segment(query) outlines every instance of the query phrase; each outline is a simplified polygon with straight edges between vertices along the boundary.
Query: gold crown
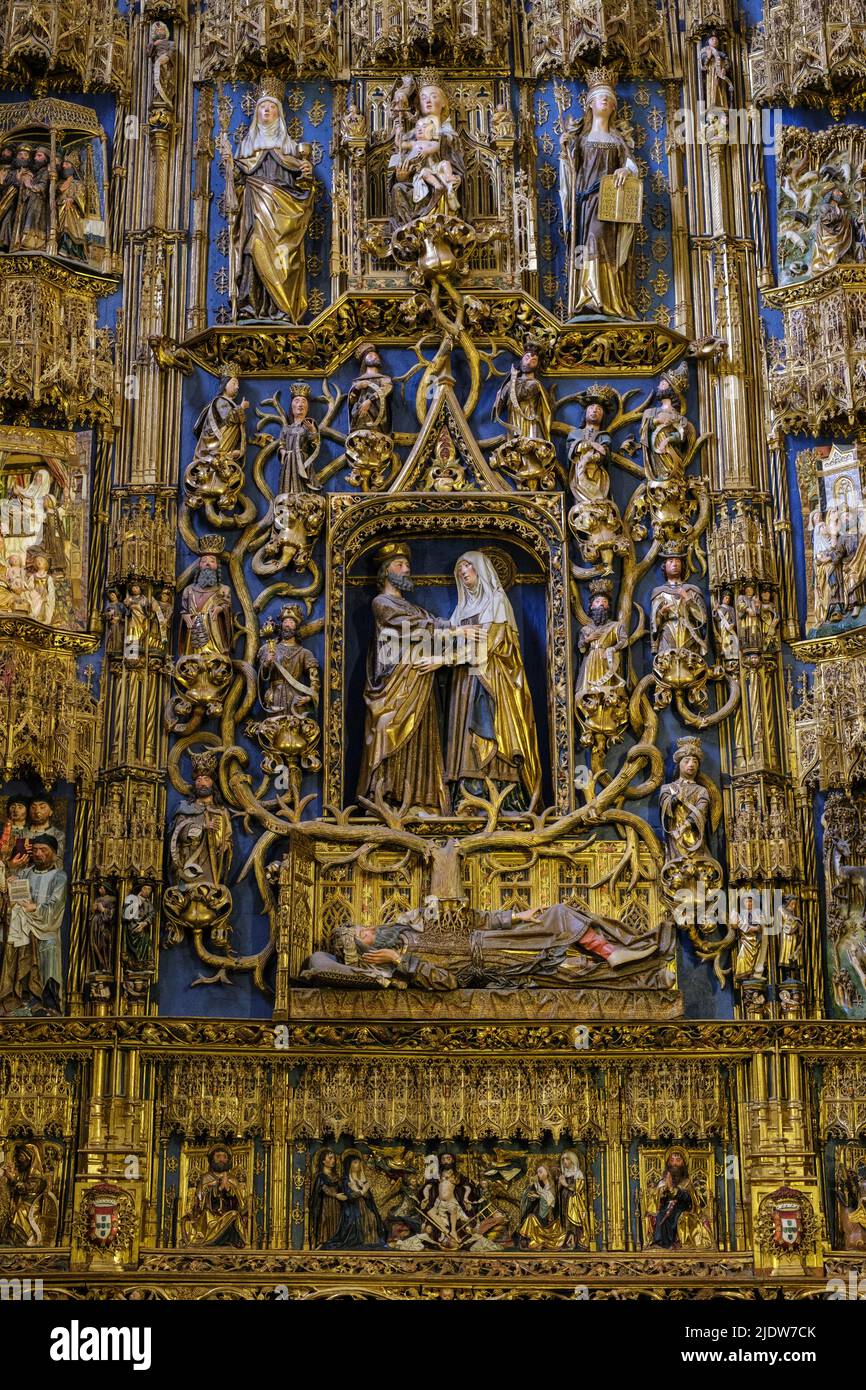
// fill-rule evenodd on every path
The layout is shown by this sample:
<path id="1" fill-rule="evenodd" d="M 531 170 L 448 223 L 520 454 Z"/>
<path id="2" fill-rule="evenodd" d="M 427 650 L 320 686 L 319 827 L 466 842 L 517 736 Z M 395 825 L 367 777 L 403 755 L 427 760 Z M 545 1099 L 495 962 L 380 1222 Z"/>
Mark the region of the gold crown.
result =
<path id="1" fill-rule="evenodd" d="M 299 604 L 289 604 L 283 606 L 280 610 L 279 617 L 281 622 L 288 618 L 293 618 L 297 629 L 303 624 L 305 618 L 305 613 Z"/>
<path id="2" fill-rule="evenodd" d="M 361 365 L 368 352 L 374 352 L 379 356 L 379 350 L 376 344 L 368 340 L 361 343 L 357 348 L 355 352 L 355 358 Z"/>
<path id="3" fill-rule="evenodd" d="M 606 408 L 614 404 L 616 400 L 616 392 L 611 386 L 595 383 L 581 393 L 581 398 L 584 405 L 599 404 Z"/>
<path id="4" fill-rule="evenodd" d="M 276 101 L 282 105 L 285 94 L 285 81 L 274 74 L 265 74 L 262 79 L 256 97 L 256 103 L 266 98 Z"/>
<path id="5" fill-rule="evenodd" d="M 589 586 L 590 592 L 593 597 L 601 595 L 609 599 L 613 590 L 613 579 L 609 578 L 598 578 L 591 581 Z"/>
<path id="6" fill-rule="evenodd" d="M 695 757 L 701 763 L 703 756 L 703 749 L 699 738 L 692 736 L 687 736 L 678 740 L 674 754 L 674 763 L 678 766 L 681 761 L 687 757 Z"/>
<path id="7" fill-rule="evenodd" d="M 427 67 L 421 69 L 418 75 L 416 85 L 419 92 L 425 87 L 430 86 L 435 86 L 440 88 L 445 91 L 442 76 L 439 70 L 433 67 Z"/>
<path id="8" fill-rule="evenodd" d="M 587 73 L 587 96 L 600 89 L 607 90 L 616 98 L 616 85 L 619 71 L 614 67 L 599 66 L 591 69 Z"/>
<path id="9" fill-rule="evenodd" d="M 293 382 L 290 387 L 290 393 L 292 398 L 299 397 L 303 397 L 309 400 L 311 396 L 311 387 L 308 383 L 298 382 Z"/>
<path id="10" fill-rule="evenodd" d="M 689 380 L 689 371 L 686 363 L 681 363 L 675 368 L 663 372 L 658 381 L 666 380 L 680 398 L 680 404 L 684 402 L 688 390 Z"/>
<path id="11" fill-rule="evenodd" d="M 225 537 L 218 534 L 210 534 L 200 537 L 198 544 L 198 551 L 200 556 L 209 555 L 218 555 L 223 553 L 225 545 Z"/>
<path id="12" fill-rule="evenodd" d="M 218 751 L 213 749 L 206 749 L 202 751 L 189 753 L 193 776 L 213 776 L 216 771 L 218 759 Z"/>

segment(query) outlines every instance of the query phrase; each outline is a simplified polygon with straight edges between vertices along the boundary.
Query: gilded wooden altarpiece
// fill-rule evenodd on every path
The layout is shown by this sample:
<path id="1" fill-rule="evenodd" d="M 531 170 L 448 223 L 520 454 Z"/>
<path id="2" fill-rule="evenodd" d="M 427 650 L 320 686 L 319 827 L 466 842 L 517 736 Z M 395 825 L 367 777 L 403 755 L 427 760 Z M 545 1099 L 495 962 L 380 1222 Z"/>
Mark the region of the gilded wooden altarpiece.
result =
<path id="1" fill-rule="evenodd" d="M 857 1261 L 866 1239 L 866 264 L 863 16 L 823 1 L 590 0 L 289 0 L 146 0 L 141 6 L 2 0 L 0 26 L 0 1275 L 39 1275 L 47 1298 L 284 1299 L 818 1298 Z"/>

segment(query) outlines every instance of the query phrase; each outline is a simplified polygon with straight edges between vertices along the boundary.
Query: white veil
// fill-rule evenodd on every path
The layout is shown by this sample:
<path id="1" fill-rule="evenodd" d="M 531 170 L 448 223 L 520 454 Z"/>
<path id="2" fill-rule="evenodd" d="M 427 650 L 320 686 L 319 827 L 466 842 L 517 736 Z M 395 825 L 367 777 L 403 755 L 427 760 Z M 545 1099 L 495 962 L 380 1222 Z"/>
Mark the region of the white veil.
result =
<path id="1" fill-rule="evenodd" d="M 458 598 L 457 604 L 451 616 L 451 625 L 455 627 L 467 624 L 470 620 L 483 625 L 502 623 L 516 630 L 517 626 L 512 606 L 502 586 L 493 564 L 482 552 L 470 551 L 461 555 L 455 565 L 455 576 Z M 459 576 L 459 569 L 463 560 L 473 564 L 479 580 L 474 590 L 470 590 Z"/>
<path id="2" fill-rule="evenodd" d="M 284 154 L 295 155 L 297 151 L 296 144 L 288 134 L 282 104 L 274 98 L 264 96 L 259 98 L 248 131 L 241 144 L 238 155 L 243 158 L 248 158 L 263 150 L 274 149 Z M 267 101 L 276 105 L 279 112 L 277 119 L 269 126 L 263 125 L 259 119 L 259 107 Z"/>

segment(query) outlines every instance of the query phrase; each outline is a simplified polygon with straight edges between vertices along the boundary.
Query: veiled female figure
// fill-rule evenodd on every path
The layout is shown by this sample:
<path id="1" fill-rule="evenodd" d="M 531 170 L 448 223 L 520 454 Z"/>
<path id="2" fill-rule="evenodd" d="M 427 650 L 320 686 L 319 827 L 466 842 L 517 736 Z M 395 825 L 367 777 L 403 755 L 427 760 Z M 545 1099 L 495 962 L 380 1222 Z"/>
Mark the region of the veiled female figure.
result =
<path id="1" fill-rule="evenodd" d="M 588 313 L 634 319 L 635 315 L 627 283 L 628 263 L 634 239 L 634 225 L 601 220 L 599 216 L 601 179 L 610 174 L 620 186 L 628 174 L 637 175 L 638 170 L 625 139 L 611 127 L 618 106 L 614 89 L 601 79 L 589 87 L 585 115 L 580 123 L 572 120 L 563 133 L 560 160 L 560 182 L 564 225 L 568 230 L 569 314 Z"/>
<path id="2" fill-rule="evenodd" d="M 347 1153 L 344 1158 L 342 1192 L 345 1198 L 337 1227 L 333 1235 L 321 1243 L 321 1249 L 375 1249 L 385 1246 L 385 1229 L 361 1158 L 355 1153 Z"/>
<path id="3" fill-rule="evenodd" d="M 313 208 L 312 165 L 288 133 L 280 102 L 263 91 L 258 99 L 252 121 L 235 159 L 226 141 L 223 149 L 232 177 L 227 182 L 233 201 L 233 257 L 237 313 L 244 316 L 264 319 L 285 317 L 294 323 L 300 322 L 307 310 L 307 296 L 304 239 Z"/>
<path id="4" fill-rule="evenodd" d="M 480 627 L 478 638 L 470 638 L 466 664 L 456 666 L 453 674 L 448 719 L 446 780 L 454 785 L 455 800 L 459 800 L 460 783 L 469 783 L 471 790 L 480 790 L 484 778 L 500 783 L 515 783 L 525 806 L 534 806 L 541 792 L 541 771 L 532 699 L 525 673 L 514 612 L 490 559 L 478 550 L 464 553 L 454 566 L 459 599 L 450 620 L 453 628 Z"/>
<path id="5" fill-rule="evenodd" d="M 575 1150 L 566 1150 L 561 1154 L 557 1191 L 558 1214 L 565 1237 L 564 1248 L 581 1249 L 589 1248 L 590 1223 L 586 1179 Z"/>
<path id="6" fill-rule="evenodd" d="M 563 1247 L 565 1237 L 558 1213 L 556 1177 L 549 1164 L 538 1162 L 521 1197 L 520 1212 L 521 1221 L 518 1231 L 518 1241 L 521 1248 L 533 1250 L 558 1249 Z"/>

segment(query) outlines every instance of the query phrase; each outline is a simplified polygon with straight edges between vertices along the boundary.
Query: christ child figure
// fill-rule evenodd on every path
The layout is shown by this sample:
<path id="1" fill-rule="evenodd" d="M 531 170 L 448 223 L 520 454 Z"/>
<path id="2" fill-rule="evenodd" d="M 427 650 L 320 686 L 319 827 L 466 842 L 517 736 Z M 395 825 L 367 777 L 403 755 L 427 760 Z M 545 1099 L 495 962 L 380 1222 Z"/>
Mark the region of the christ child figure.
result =
<path id="1" fill-rule="evenodd" d="M 404 167 L 409 166 L 413 174 L 413 200 L 419 204 L 429 197 L 430 190 L 439 191 L 445 196 L 448 208 L 455 212 L 460 209 L 456 191 L 459 181 L 449 160 L 440 158 L 440 124 L 437 117 L 429 115 L 419 117 L 412 132 L 400 138 L 398 151 L 392 158 L 392 162 Z"/>

